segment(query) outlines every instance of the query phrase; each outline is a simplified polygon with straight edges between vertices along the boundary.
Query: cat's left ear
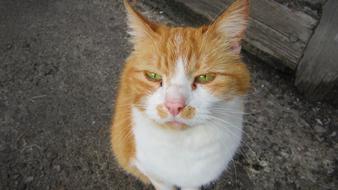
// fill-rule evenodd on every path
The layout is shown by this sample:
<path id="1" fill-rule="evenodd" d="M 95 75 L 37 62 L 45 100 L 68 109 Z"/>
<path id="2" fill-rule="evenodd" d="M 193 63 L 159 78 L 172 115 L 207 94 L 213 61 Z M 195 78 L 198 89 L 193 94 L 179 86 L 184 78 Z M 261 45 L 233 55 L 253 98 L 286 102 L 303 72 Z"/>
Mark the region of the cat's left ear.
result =
<path id="1" fill-rule="evenodd" d="M 157 24 L 152 22 L 148 20 L 138 12 L 129 4 L 128 0 L 124 0 L 124 5 L 126 9 L 127 13 L 127 17 L 129 30 L 129 34 L 131 35 L 133 42 L 147 38 L 153 38 L 156 32 Z"/>
<path id="2" fill-rule="evenodd" d="M 233 4 L 220 15 L 209 27 L 209 29 L 210 29 L 217 32 L 218 34 L 223 35 L 226 40 L 230 42 L 231 49 L 236 53 L 239 54 L 241 50 L 241 46 L 240 42 L 244 36 L 248 23 L 249 5 L 249 4 L 248 0 L 236 0 Z"/>

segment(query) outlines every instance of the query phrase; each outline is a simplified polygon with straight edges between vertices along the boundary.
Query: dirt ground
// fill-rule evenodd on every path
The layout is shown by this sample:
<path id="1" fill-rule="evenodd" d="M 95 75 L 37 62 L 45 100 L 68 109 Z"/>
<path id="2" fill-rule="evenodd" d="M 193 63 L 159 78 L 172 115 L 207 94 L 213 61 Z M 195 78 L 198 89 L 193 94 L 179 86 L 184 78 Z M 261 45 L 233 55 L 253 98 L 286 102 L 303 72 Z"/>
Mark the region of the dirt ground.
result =
<path id="1" fill-rule="evenodd" d="M 102 0 L 29 0 L 25 1 L 13 0 L 0 0 L 0 190 L 22 189 L 65 190 L 85 189 L 146 190 L 153 188 L 144 186 L 133 178 L 124 174 L 117 166 L 110 151 L 109 128 L 116 90 L 123 61 L 131 50 L 127 40 L 125 17 L 120 1 Z M 251 70 L 253 87 L 247 98 L 247 104 L 245 120 L 245 137 L 240 150 L 228 170 L 218 181 L 204 189 L 250 189 L 275 189 L 320 190 L 337 189 L 338 185 L 338 129 L 338 110 L 327 103 L 308 103 L 293 87 L 293 77 L 289 74 L 280 73 L 251 56 L 244 54 L 244 58 Z M 142 7 L 148 16 L 169 22 L 163 12 L 148 10 Z"/>

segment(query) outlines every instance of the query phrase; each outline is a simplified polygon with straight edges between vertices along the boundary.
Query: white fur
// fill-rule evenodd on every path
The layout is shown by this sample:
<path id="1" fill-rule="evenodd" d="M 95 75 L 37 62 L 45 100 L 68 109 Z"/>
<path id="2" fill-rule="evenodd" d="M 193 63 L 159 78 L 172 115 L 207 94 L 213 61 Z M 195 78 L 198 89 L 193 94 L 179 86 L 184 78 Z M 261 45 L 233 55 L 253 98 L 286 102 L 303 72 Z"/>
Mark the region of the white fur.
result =
<path id="1" fill-rule="evenodd" d="M 238 97 L 227 101 L 215 96 L 201 85 L 194 90 L 191 89 L 191 84 L 193 80 L 186 76 L 184 59 L 180 58 L 176 64 L 175 74 L 169 81 L 143 100 L 146 108 L 145 112 L 140 111 L 137 107 L 132 108 L 133 130 L 136 147 L 136 156 L 133 164 L 152 180 L 154 185 L 160 186 L 160 190 L 170 188 L 174 186 L 179 186 L 185 189 L 195 189 L 218 178 L 226 168 L 228 163 L 232 158 L 236 150 L 240 144 L 242 132 L 242 119 L 243 105 L 242 98 Z M 177 117 L 169 116 L 165 118 L 160 118 L 156 110 L 157 106 L 164 103 L 166 95 L 176 95 L 171 93 L 176 92 L 186 97 L 186 104 L 195 108 L 196 112 L 195 116 L 191 119 L 184 119 L 178 116 Z M 182 130 L 163 128 L 157 126 L 174 119 L 189 126 L 187 129 Z M 164 184 L 156 183 L 160 182 Z"/>
<path id="2" fill-rule="evenodd" d="M 158 125 L 135 107 L 132 112 L 134 126 L 133 131 L 135 136 L 136 152 L 135 165 L 144 173 L 151 178 L 159 180 L 167 184 L 190 188 L 207 184 L 218 178 L 225 169 L 228 163 L 232 158 L 241 141 L 242 125 L 242 116 L 238 114 L 232 116 L 228 115 L 224 115 L 221 119 L 228 122 L 228 125 L 219 119 L 212 122 L 207 122 L 203 125 L 199 125 L 191 127 L 185 130 L 172 130 L 158 127 Z M 229 105 L 228 109 L 235 109 L 242 112 L 242 99 L 234 99 Z"/>
<path id="3" fill-rule="evenodd" d="M 175 72 L 174 76 L 171 79 L 169 85 L 179 85 L 183 86 L 183 85 L 188 87 L 187 90 L 188 90 L 190 85 L 188 84 L 189 80 L 186 75 L 185 72 L 186 62 L 184 58 L 180 57 L 177 61 L 176 63 Z"/>

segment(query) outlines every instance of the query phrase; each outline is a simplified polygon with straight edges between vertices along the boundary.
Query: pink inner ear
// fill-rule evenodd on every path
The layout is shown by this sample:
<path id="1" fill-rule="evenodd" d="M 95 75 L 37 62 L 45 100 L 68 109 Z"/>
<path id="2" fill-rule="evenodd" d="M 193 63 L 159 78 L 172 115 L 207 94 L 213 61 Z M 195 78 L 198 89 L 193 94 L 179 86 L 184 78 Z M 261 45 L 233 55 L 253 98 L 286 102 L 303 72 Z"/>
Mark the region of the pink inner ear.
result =
<path id="1" fill-rule="evenodd" d="M 236 42 L 233 42 L 231 46 L 231 49 L 234 53 L 239 54 L 240 54 L 241 50 L 241 46 L 240 43 Z"/>

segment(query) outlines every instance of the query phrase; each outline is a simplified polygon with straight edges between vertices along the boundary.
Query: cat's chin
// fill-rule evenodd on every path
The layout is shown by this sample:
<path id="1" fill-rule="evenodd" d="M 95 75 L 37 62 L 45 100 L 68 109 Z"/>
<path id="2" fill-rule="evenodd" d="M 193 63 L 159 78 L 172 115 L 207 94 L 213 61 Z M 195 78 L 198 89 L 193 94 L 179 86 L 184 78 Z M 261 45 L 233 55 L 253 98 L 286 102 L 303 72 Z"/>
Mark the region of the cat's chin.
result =
<path id="1" fill-rule="evenodd" d="M 181 130 L 189 128 L 190 126 L 182 122 L 177 121 L 173 120 L 174 121 L 171 121 L 164 123 L 158 125 L 163 128 L 172 129 Z"/>

